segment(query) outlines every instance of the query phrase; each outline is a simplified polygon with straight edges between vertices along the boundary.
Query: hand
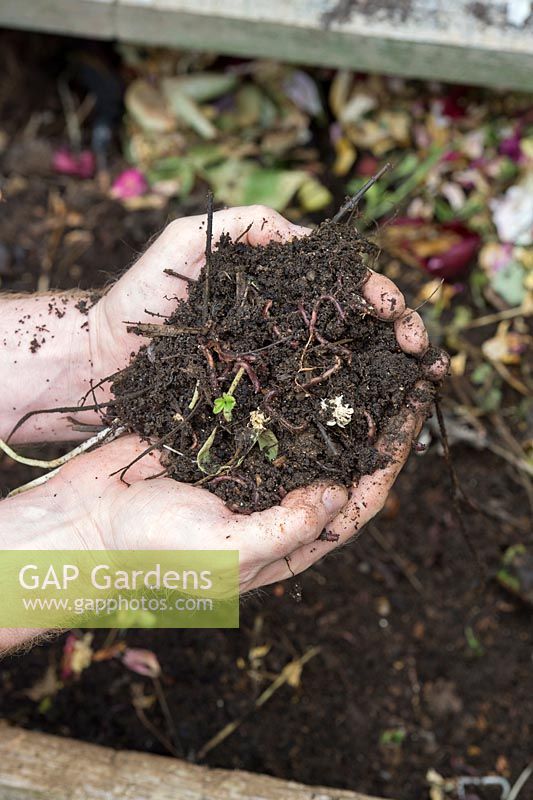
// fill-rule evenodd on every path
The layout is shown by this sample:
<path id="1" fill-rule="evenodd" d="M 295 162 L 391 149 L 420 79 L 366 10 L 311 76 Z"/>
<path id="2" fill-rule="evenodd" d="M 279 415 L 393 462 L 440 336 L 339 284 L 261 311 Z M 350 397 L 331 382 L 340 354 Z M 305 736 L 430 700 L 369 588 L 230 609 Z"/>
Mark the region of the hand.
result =
<path id="1" fill-rule="evenodd" d="M 58 522 L 75 519 L 77 530 L 76 546 L 90 549 L 121 550 L 164 549 L 187 550 L 209 550 L 238 549 L 240 554 L 240 592 L 248 591 L 269 582 L 259 577 L 271 569 L 274 581 L 288 572 L 286 556 L 313 542 L 346 504 L 348 497 L 347 489 L 326 482 L 295 490 L 287 495 L 281 505 L 246 516 L 231 512 L 218 497 L 206 490 L 166 478 L 151 478 L 162 471 L 158 456 L 153 452 L 131 467 L 127 474 L 129 486 L 109 473 L 121 470 L 146 449 L 146 444 L 135 436 L 126 436 L 68 463 L 38 491 L 44 507 L 52 501 L 58 509 Z"/>
<path id="2" fill-rule="evenodd" d="M 187 527 L 196 518 L 202 518 L 208 530 L 218 530 L 229 525 L 242 532 L 248 526 L 257 526 L 263 535 L 263 561 L 255 559 L 252 569 L 244 568 L 243 585 L 245 589 L 286 578 L 303 570 L 335 548 L 347 542 L 381 509 L 390 489 L 409 454 L 412 442 L 418 434 L 430 407 L 432 396 L 431 381 L 442 380 L 448 368 L 448 356 L 442 352 L 426 368 L 427 382 L 421 382 L 400 415 L 392 421 L 375 446 L 389 458 L 387 467 L 360 479 L 350 490 L 348 501 L 336 517 L 326 519 L 319 500 L 324 485 L 297 490 L 289 495 L 279 507 L 249 517 L 235 516 L 212 494 L 194 487 L 158 479 L 132 488 L 133 496 L 150 497 L 154 505 L 167 497 L 167 510 L 171 508 L 173 517 L 168 533 L 169 547 L 175 547 L 180 525 Z M 163 298 L 170 292 L 179 297 L 187 296 L 187 281 L 169 277 L 162 271 L 168 267 L 192 279 L 197 277 L 204 262 L 206 215 L 174 221 L 133 267 L 95 308 L 100 310 L 100 351 L 109 373 L 126 364 L 132 351 L 141 345 L 139 337 L 127 334 L 122 321 L 151 321 L 144 309 L 168 315 L 175 307 L 175 300 Z M 393 320 L 398 344 L 405 352 L 422 357 L 428 349 L 429 339 L 420 315 L 406 306 L 403 296 L 394 283 L 373 271 L 361 292 L 382 319 Z M 280 241 L 309 234 L 309 230 L 292 224 L 275 212 L 261 205 L 214 213 L 213 242 L 217 242 L 224 231 L 236 238 L 251 226 L 243 238 L 253 245 L 262 245 L 273 239 Z M 317 516 L 307 529 L 294 529 L 279 541 L 279 525 L 291 503 L 303 503 Z M 142 542 L 132 540 L 121 520 L 118 511 L 108 523 L 110 531 L 120 525 L 120 537 L 124 547 L 144 546 Z M 113 461 L 122 443 L 118 442 L 103 449 L 102 476 L 112 471 L 106 465 L 113 446 Z M 142 446 L 136 439 L 128 438 L 131 458 L 118 459 L 116 469 L 129 463 Z M 124 515 L 129 513 L 129 496 L 123 493 L 128 488 L 116 481 L 111 484 L 120 495 L 128 498 L 124 503 Z M 201 534 L 196 532 L 191 542 L 185 535 L 185 546 L 192 547 L 196 541 L 207 547 Z M 317 541 L 317 520 L 328 533 L 328 540 Z M 143 466 L 137 473 L 128 472 L 128 480 L 142 481 Z M 156 509 L 149 504 L 150 510 L 146 524 L 154 524 Z M 278 533 L 267 534 L 269 527 Z"/>
<path id="3" fill-rule="evenodd" d="M 164 231 L 135 264 L 91 310 L 90 328 L 93 332 L 95 344 L 95 372 L 101 378 L 127 366 L 132 352 L 136 352 L 144 342 L 143 338 L 128 332 L 125 322 L 155 322 L 149 312 L 168 316 L 175 308 L 177 298 L 187 298 L 188 281 L 170 276 L 163 271 L 168 268 L 193 280 L 197 278 L 205 261 L 206 233 L 206 215 L 178 219 L 170 223 Z M 311 229 L 292 224 L 276 212 L 264 206 L 248 206 L 216 212 L 213 217 L 213 246 L 217 243 L 223 233 L 229 233 L 232 238 L 241 236 L 243 241 L 255 246 L 263 245 L 272 240 L 283 242 L 295 237 L 307 235 Z M 428 337 L 420 316 L 406 307 L 402 294 L 392 281 L 376 273 L 372 272 L 362 291 L 363 297 L 371 303 L 382 318 L 396 320 L 395 326 L 398 342 L 405 352 L 422 355 L 428 348 Z M 437 379 L 447 370 L 447 360 L 445 356 L 429 370 L 428 378 Z"/>

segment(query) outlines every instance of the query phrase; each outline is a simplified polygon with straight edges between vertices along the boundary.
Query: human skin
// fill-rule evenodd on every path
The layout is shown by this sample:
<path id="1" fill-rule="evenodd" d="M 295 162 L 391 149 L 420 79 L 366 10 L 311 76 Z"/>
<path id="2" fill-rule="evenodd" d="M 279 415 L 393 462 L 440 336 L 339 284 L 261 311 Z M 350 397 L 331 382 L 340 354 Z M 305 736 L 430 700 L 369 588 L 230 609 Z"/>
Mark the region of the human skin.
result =
<path id="1" fill-rule="evenodd" d="M 203 489 L 164 478 L 146 479 L 162 471 L 157 455 L 149 454 L 128 471 L 129 487 L 110 474 L 126 465 L 146 448 L 137 436 L 127 436 L 71 461 L 44 485 L 0 503 L 0 549 L 191 549 L 238 549 L 240 553 L 240 590 L 245 591 L 295 575 L 348 540 L 380 510 L 427 414 L 430 382 L 439 380 L 447 371 L 447 358 L 443 355 L 427 371 L 428 382 L 422 382 L 417 395 L 407 399 L 405 407 L 375 445 L 389 456 L 387 467 L 361 479 L 349 489 L 324 482 L 290 492 L 279 506 L 246 516 L 232 513 L 218 497 Z M 23 414 L 42 408 L 76 406 L 92 383 L 125 367 L 145 340 L 128 332 L 125 322 L 153 322 L 152 312 L 168 316 L 178 298 L 187 298 L 187 281 L 164 274 L 169 268 L 194 280 L 205 261 L 206 215 L 174 220 L 121 279 L 83 316 L 75 306 L 80 294 L 8 296 L 0 298 L 0 382 L 2 389 L 0 438 L 5 438 Z M 400 290 L 385 277 L 372 272 L 361 292 L 380 317 L 393 321 L 398 344 L 406 352 L 422 357 L 430 342 L 419 314 L 407 308 Z M 255 206 L 216 212 L 213 221 L 213 242 L 225 231 L 235 238 L 249 228 L 243 239 L 255 246 L 305 235 L 310 231 L 292 224 L 267 207 Z M 79 440 L 65 414 L 42 414 L 31 418 L 16 433 L 12 441 L 22 443 Z M 0 651 L 31 639 L 32 631 L 0 630 Z M 47 340 L 33 353 L 30 348 L 37 325 L 48 329 L 38 333 Z M 101 421 L 94 411 L 76 412 L 76 418 L 90 424 Z M 99 403 L 109 398 L 107 385 L 96 389 Z M 331 541 L 317 540 L 323 530 L 329 531 Z M 65 313 L 59 318 L 53 307 Z"/>

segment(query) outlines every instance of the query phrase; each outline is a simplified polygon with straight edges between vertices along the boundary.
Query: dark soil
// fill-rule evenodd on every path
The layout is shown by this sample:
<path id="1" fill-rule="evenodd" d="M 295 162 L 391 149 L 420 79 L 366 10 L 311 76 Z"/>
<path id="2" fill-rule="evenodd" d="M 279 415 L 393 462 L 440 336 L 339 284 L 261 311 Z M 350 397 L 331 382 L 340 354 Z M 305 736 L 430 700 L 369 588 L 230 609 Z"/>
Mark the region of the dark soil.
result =
<path id="1" fill-rule="evenodd" d="M 254 701 L 286 663 L 318 644 L 322 652 L 304 667 L 299 689 L 284 687 L 205 760 L 212 766 L 247 769 L 310 783 L 349 788 L 399 800 L 428 799 L 426 772 L 432 767 L 446 777 L 503 773 L 515 778 L 532 758 L 533 712 L 531 665 L 533 634 L 530 610 L 490 579 L 485 587 L 478 586 L 476 569 L 450 508 L 450 492 L 442 457 L 431 453 L 409 460 L 382 515 L 357 542 L 300 576 L 302 602 L 291 599 L 291 582 L 276 585 L 243 602 L 239 631 L 129 631 L 124 635 L 128 645 L 154 650 L 164 670 L 163 687 L 176 728 L 179 749 L 191 759 L 214 734 L 252 708 Z M 48 700 L 31 700 L 25 692 L 42 679 L 50 664 L 58 672 L 65 638 L 0 663 L 0 716 L 22 726 L 110 746 L 167 754 L 160 742 L 138 719 L 132 702 L 139 690 L 147 697 L 146 716 L 163 736 L 168 730 L 151 682 L 125 670 L 117 660 L 94 664 L 76 680 L 71 680 Z M 524 518 L 525 496 L 510 477 L 510 469 L 493 456 L 461 448 L 453 448 L 462 486 L 489 509 Z M 491 577 L 497 569 L 504 549 L 524 536 L 507 523 L 491 523 L 480 515 L 466 514 L 469 534 Z M 404 731 L 403 741 L 386 744 L 389 731 Z M 264 658 L 254 658 L 253 647 L 271 646 Z M 493 790 L 471 796 L 494 800 L 500 796 Z M 93 646 L 101 646 L 107 634 L 99 630 Z"/>
<path id="2" fill-rule="evenodd" d="M 200 483 L 227 501 L 231 508 L 242 511 L 263 509 L 278 503 L 287 491 L 317 480 L 330 479 L 347 483 L 384 465 L 384 457 L 373 447 L 379 434 L 406 402 L 422 374 L 421 363 L 398 348 L 392 323 L 376 319 L 360 291 L 369 274 L 367 264 L 375 255 L 373 246 L 348 225 L 325 223 L 307 237 L 257 248 L 225 237 L 211 254 L 209 267 L 190 288 L 188 302 L 182 301 L 148 347 L 144 347 L 113 385 L 115 399 L 108 416 L 145 438 L 159 442 L 168 474 L 181 481 Z M 229 390 L 235 377 L 240 381 L 229 398 L 234 406 L 227 415 L 214 413 L 216 399 Z M 334 419 L 334 399 L 349 409 L 346 418 Z"/>

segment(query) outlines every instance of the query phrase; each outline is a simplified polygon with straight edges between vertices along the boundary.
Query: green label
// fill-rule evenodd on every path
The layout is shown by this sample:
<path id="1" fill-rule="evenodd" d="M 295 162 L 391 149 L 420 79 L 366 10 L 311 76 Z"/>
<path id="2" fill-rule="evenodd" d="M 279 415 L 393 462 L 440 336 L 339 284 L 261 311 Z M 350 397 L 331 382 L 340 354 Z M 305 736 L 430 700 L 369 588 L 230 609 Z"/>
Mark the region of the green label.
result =
<path id="1" fill-rule="evenodd" d="M 239 551 L 80 551 L 76 550 L 56 551 L 2 550 L 0 554 L 0 627 L 31 628 L 235 628 L 239 627 Z"/>

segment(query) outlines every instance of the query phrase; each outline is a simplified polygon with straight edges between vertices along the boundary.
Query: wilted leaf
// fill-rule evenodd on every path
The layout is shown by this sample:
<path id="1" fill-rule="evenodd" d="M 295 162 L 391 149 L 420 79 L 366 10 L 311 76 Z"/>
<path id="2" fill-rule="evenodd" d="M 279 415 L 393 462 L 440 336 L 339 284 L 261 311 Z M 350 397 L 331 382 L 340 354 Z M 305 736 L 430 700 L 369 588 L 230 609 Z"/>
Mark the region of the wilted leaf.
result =
<path id="1" fill-rule="evenodd" d="M 127 648 L 122 657 L 123 664 L 129 669 L 137 674 L 153 678 L 158 678 L 161 674 L 161 668 L 156 655 L 151 651 L 143 649 L 131 648 Z"/>
<path id="2" fill-rule="evenodd" d="M 289 98 L 303 111 L 307 112 L 313 116 L 317 116 L 323 112 L 322 105 L 316 83 L 310 75 L 302 70 L 293 70 L 283 84 L 283 87 Z"/>
<path id="3" fill-rule="evenodd" d="M 205 170 L 206 175 L 218 198 L 230 205 L 242 205 L 265 204 L 279 211 L 284 210 L 295 193 L 308 177 L 304 171 L 294 171 L 271 168 L 264 168 L 252 161 L 242 161 L 234 159 L 229 159 L 220 165 Z"/>
<path id="4" fill-rule="evenodd" d="M 210 435 L 200 449 L 197 455 L 197 465 L 202 472 L 209 474 L 209 470 L 207 468 L 211 460 L 210 450 L 214 442 L 218 427 L 215 427 Z"/>
<path id="5" fill-rule="evenodd" d="M 127 89 L 124 100 L 126 108 L 130 114 L 143 130 L 159 133 L 166 133 L 174 130 L 176 126 L 176 119 L 169 109 L 161 93 L 153 86 L 145 80 L 139 79 L 132 82 Z"/>
<path id="6" fill-rule="evenodd" d="M 201 109 L 193 99 L 189 96 L 175 83 L 163 81 L 163 92 L 168 105 L 175 117 L 182 123 L 188 126 L 197 133 L 204 139 L 211 139 L 215 138 L 217 132 L 215 127 L 207 118 Z"/>
<path id="7" fill-rule="evenodd" d="M 188 75 L 169 77 L 162 80 L 163 91 L 165 96 L 170 95 L 176 90 L 183 93 L 196 102 L 200 103 L 215 99 L 232 90 L 237 84 L 238 80 L 237 76 L 229 73 L 219 73 L 206 71 Z"/>
<path id="8" fill-rule="evenodd" d="M 64 645 L 61 666 L 61 678 L 65 679 L 73 676 L 77 677 L 91 664 L 92 660 L 93 652 L 92 648 L 93 634 L 87 633 L 80 638 L 73 634 L 69 634 Z"/>
<path id="9" fill-rule="evenodd" d="M 521 264 L 516 261 L 512 260 L 492 276 L 491 285 L 495 292 L 507 302 L 510 306 L 518 306 L 524 301 L 526 294 L 526 289 L 524 283 L 525 271 Z"/>
<path id="10" fill-rule="evenodd" d="M 349 172 L 355 162 L 357 155 L 357 150 L 349 140 L 345 136 L 340 136 L 335 142 L 336 158 L 332 169 L 334 174 L 338 176 L 344 176 Z"/>
<path id="11" fill-rule="evenodd" d="M 55 666 L 49 665 L 43 676 L 39 679 L 28 689 L 24 690 L 23 694 L 34 702 L 40 702 L 45 698 L 54 696 L 63 686 L 62 682 L 59 680 Z"/>
<path id="12" fill-rule="evenodd" d="M 510 322 L 502 322 L 498 327 L 496 334 L 482 343 L 482 349 L 483 353 L 490 361 L 497 362 L 508 365 L 516 365 L 520 363 L 522 354 L 526 351 L 531 338 L 526 335 L 509 330 Z"/>
<path id="13" fill-rule="evenodd" d="M 298 198 L 303 210 L 310 212 L 316 212 L 328 206 L 332 202 L 333 197 L 330 191 L 317 180 L 314 178 L 310 177 L 301 185 L 298 191 Z"/>
<path id="14" fill-rule="evenodd" d="M 279 446 L 278 440 L 274 433 L 270 429 L 265 429 L 259 433 L 257 441 L 260 448 L 264 453 L 268 460 L 273 461 L 277 458 L 278 454 Z"/>
<path id="15" fill-rule="evenodd" d="M 153 189 L 167 196 L 177 196 L 184 197 L 188 196 L 194 186 L 195 178 L 195 170 L 189 159 L 185 157 L 176 156 L 158 160 L 154 162 L 148 176 Z"/>

